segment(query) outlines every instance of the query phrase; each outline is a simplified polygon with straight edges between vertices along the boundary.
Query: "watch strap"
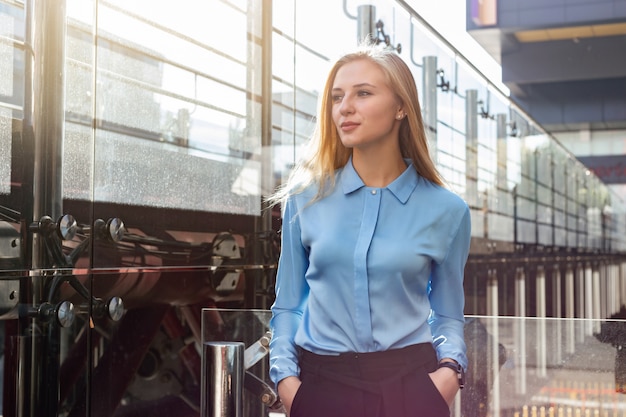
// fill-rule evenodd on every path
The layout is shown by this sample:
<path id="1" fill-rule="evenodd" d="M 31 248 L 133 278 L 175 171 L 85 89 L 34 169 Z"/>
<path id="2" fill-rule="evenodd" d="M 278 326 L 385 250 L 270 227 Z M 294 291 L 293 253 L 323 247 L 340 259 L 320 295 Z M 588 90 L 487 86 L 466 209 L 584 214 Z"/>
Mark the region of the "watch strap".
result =
<path id="1" fill-rule="evenodd" d="M 446 367 L 447 368 L 454 370 L 457 374 L 459 386 L 462 389 L 464 386 L 464 373 L 462 368 L 460 364 L 459 364 L 455 362 L 446 361 L 438 363 L 438 368 Z"/>

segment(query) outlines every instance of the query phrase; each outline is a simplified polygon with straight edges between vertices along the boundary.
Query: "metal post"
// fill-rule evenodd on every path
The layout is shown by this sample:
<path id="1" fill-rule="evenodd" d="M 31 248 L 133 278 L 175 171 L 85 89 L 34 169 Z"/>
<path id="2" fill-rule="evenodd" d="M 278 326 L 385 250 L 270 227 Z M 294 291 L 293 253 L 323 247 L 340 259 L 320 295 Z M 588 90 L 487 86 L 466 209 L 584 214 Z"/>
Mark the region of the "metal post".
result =
<path id="1" fill-rule="evenodd" d="M 608 317 L 618 312 L 619 311 L 618 296 L 617 273 L 617 264 L 610 264 L 606 267 L 608 268 L 608 290 L 607 295 L 609 298 L 609 302 L 607 315 L 604 317 Z"/>
<path id="2" fill-rule="evenodd" d="M 475 147 L 478 133 L 478 91 L 474 89 L 467 89 L 466 92 L 466 132 L 468 144 Z"/>
<path id="3" fill-rule="evenodd" d="M 487 313 L 490 317 L 488 324 L 488 332 L 492 335 L 490 346 L 487 347 L 488 351 L 488 366 L 489 372 L 487 373 L 488 379 L 487 386 L 492 387 L 491 408 L 493 417 L 498 417 L 500 414 L 500 395 L 499 372 L 499 324 L 498 315 L 499 311 L 498 296 L 498 277 L 496 268 L 488 270 L 487 297 Z"/>
<path id="4" fill-rule="evenodd" d="M 33 216 L 35 221 L 46 215 L 56 220 L 62 213 L 62 159 L 65 106 L 65 61 L 66 9 L 64 0 L 32 0 L 28 2 L 27 16 L 28 22 L 26 57 L 26 90 L 24 108 L 24 121 L 25 127 L 33 130 L 33 182 L 32 186 L 33 206 Z M 39 246 L 35 241 L 33 251 L 33 268 L 49 267 Z"/>
<path id="5" fill-rule="evenodd" d="M 622 262 L 620 265 L 619 273 L 619 277 L 618 277 L 620 285 L 619 298 L 619 304 L 620 308 L 623 304 L 626 304 L 626 262 Z"/>
<path id="6" fill-rule="evenodd" d="M 574 276 L 574 271 L 571 265 L 567 265 L 565 275 L 565 317 L 567 318 L 566 337 L 566 352 L 570 354 L 575 352 L 575 327 L 574 319 L 575 315 Z"/>
<path id="7" fill-rule="evenodd" d="M 507 190 L 507 114 L 497 114 L 496 118 L 497 122 L 497 151 L 496 184 L 498 190 Z"/>
<path id="8" fill-rule="evenodd" d="M 578 318 L 586 318 L 586 295 L 588 291 L 585 284 L 586 270 L 586 265 L 583 263 L 578 263 L 576 267 L 576 284 L 577 304 L 577 314 Z M 577 342 L 582 343 L 585 341 L 586 333 L 586 325 L 584 321 L 581 325 L 577 326 L 576 339 Z"/>
<path id="9" fill-rule="evenodd" d="M 422 98 L 422 110 L 424 123 L 429 145 L 430 154 L 433 161 L 437 162 L 437 85 L 437 56 L 425 56 L 422 61 L 423 63 Z"/>
<path id="10" fill-rule="evenodd" d="M 479 204 L 477 181 L 478 174 L 477 161 L 478 113 L 478 91 L 474 89 L 468 89 L 466 92 L 466 103 L 465 107 L 466 115 L 466 174 L 467 200 L 471 207 Z"/>
<path id="11" fill-rule="evenodd" d="M 618 263 L 616 263 L 611 265 L 612 285 L 612 290 L 611 288 L 612 296 L 612 301 L 613 307 L 611 311 L 611 315 L 617 313 L 620 309 L 620 288 L 619 277 L 620 267 Z"/>
<path id="12" fill-rule="evenodd" d="M 603 298 L 601 292 L 601 269 L 605 266 L 600 263 L 596 263 L 592 268 L 592 283 L 593 289 L 592 314 L 591 331 L 590 335 L 600 332 L 601 307 L 602 309 Z"/>
<path id="13" fill-rule="evenodd" d="M 260 40 L 260 45 L 256 42 L 249 42 L 247 80 L 248 88 L 258 100 L 254 98 L 247 99 L 247 126 L 246 136 L 250 138 L 261 138 L 261 171 L 259 177 L 261 188 L 260 204 L 261 206 L 260 215 L 254 218 L 255 236 L 261 236 L 272 229 L 272 212 L 267 203 L 265 197 L 273 193 L 275 185 L 274 181 L 272 155 L 272 99 L 273 95 L 272 82 L 273 15 L 272 10 L 273 0 L 266 0 L 260 1 L 248 0 L 248 31 L 254 40 Z M 245 307 L 252 309 L 269 309 L 268 297 L 261 295 L 269 286 L 269 278 L 266 271 L 260 270 L 248 270 L 246 274 Z M 250 259 L 256 264 L 264 264 L 263 256 L 267 251 L 268 240 L 257 238 L 252 240 L 250 247 Z M 293 94 L 294 108 L 297 93 L 294 88 Z"/>
<path id="14" fill-rule="evenodd" d="M 201 417 L 242 417 L 244 367 L 244 344 L 240 342 L 204 342 L 202 354 L 201 403 Z"/>
<path id="15" fill-rule="evenodd" d="M 20 305 L 39 305 L 44 299 L 42 278 L 36 271 L 54 267 L 39 236 L 28 233 L 30 224 L 47 215 L 56 221 L 62 215 L 62 162 L 65 113 L 65 52 L 66 30 L 66 0 L 30 0 L 25 2 L 24 99 L 23 142 L 26 172 L 23 187 L 23 241 L 24 265 L 33 272 L 30 277 L 22 280 L 20 291 Z M 20 321 L 20 335 L 28 335 L 19 343 L 20 355 L 24 360 L 21 366 L 18 381 L 17 413 L 19 417 L 34 416 L 56 416 L 59 402 L 59 329 L 52 323 L 44 324 L 23 317 Z"/>
<path id="16" fill-rule="evenodd" d="M 592 335 L 592 323 L 591 321 L 594 317 L 594 313 L 593 309 L 594 305 L 593 278 L 593 271 L 592 267 L 590 263 L 585 263 L 585 282 L 585 318 L 587 319 L 585 329 L 585 335 L 590 336 Z"/>
<path id="17" fill-rule="evenodd" d="M 538 375 L 543 377 L 547 376 L 547 352 L 546 321 L 546 281 L 545 270 L 543 266 L 539 265 L 536 271 L 536 317 L 538 318 L 536 332 L 536 344 L 537 348 L 536 355 L 536 366 Z"/>
<path id="18" fill-rule="evenodd" d="M 552 266 L 553 276 L 552 274 L 553 292 L 552 300 L 553 308 L 553 317 L 562 318 L 562 295 L 561 297 L 562 282 L 561 269 L 558 263 Z M 563 344 L 562 341 L 562 320 L 556 320 L 554 332 L 555 337 L 553 338 L 555 345 L 554 349 L 552 351 L 555 363 L 561 363 L 562 359 Z"/>
<path id="19" fill-rule="evenodd" d="M 519 366 L 515 375 L 516 392 L 520 394 L 525 394 L 527 389 L 526 386 L 526 376 L 527 372 L 526 365 L 527 361 L 526 352 L 526 329 L 525 324 L 526 310 L 525 306 L 526 302 L 525 295 L 526 291 L 525 286 L 525 272 L 523 268 L 517 268 L 515 278 L 515 313 L 520 319 L 515 322 L 514 333 L 514 342 L 518 356 L 517 358 Z"/>
<path id="20" fill-rule="evenodd" d="M 496 270 L 492 269 L 488 269 L 487 290 L 487 316 L 497 316 L 499 312 L 498 311 L 498 280 Z"/>
<path id="21" fill-rule="evenodd" d="M 377 30 L 375 26 L 376 7 L 371 5 L 360 5 L 357 10 L 357 43 L 368 43 L 375 39 L 377 34 Z"/>

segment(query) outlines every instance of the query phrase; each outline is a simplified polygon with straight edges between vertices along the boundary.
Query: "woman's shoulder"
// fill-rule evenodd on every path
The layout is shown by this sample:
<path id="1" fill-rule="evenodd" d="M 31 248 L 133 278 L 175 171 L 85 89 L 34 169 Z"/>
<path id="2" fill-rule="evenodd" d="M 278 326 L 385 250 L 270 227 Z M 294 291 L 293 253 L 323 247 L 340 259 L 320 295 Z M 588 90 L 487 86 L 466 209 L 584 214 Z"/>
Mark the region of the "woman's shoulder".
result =
<path id="1" fill-rule="evenodd" d="M 467 202 L 462 198 L 460 194 L 445 186 L 436 184 L 421 177 L 422 190 L 421 191 L 428 194 L 428 199 L 433 203 L 443 204 L 447 207 L 455 207 L 461 210 L 465 210 L 468 206 Z"/>
<path id="2" fill-rule="evenodd" d="M 320 200 L 332 192 L 340 181 L 340 174 L 343 168 L 339 168 L 331 175 L 324 179 L 311 179 L 305 182 L 300 182 L 296 184 L 292 184 L 289 194 L 289 198 L 298 202 L 298 203 L 315 201 Z"/>
<path id="3" fill-rule="evenodd" d="M 319 195 L 320 189 L 319 184 L 312 182 L 311 183 L 303 184 L 291 188 L 284 201 L 285 206 L 289 206 L 294 213 L 299 213 L 321 198 Z"/>

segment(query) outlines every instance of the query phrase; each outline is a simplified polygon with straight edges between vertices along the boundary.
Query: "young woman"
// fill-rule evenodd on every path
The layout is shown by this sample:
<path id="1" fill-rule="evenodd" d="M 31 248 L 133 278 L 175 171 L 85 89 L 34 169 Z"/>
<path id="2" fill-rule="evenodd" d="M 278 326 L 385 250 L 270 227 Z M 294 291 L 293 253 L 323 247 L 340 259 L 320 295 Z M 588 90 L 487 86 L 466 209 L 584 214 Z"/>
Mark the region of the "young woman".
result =
<path id="1" fill-rule="evenodd" d="M 464 314 L 463 272 L 470 245 L 470 212 L 464 201 L 445 187 L 430 157 L 414 78 L 404 61 L 394 52 L 371 46 L 339 58 L 331 70 L 321 97 L 316 129 L 308 156 L 295 168 L 287 184 L 273 198 L 283 204 L 282 246 L 277 276 L 276 299 L 272 307 L 270 357 L 270 376 L 290 417 L 428 417 L 449 416 L 449 408 L 459 388 L 467 361 L 463 336 Z"/>

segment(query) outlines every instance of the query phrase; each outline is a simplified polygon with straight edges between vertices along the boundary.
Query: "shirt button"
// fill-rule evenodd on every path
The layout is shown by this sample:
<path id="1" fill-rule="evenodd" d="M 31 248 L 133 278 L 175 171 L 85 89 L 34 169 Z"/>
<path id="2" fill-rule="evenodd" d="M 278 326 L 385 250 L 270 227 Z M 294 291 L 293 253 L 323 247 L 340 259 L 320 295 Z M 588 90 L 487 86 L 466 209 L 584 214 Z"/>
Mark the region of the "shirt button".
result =
<path id="1" fill-rule="evenodd" d="M 377 193 L 377 190 L 371 190 L 371 194 L 374 195 L 378 194 Z"/>

